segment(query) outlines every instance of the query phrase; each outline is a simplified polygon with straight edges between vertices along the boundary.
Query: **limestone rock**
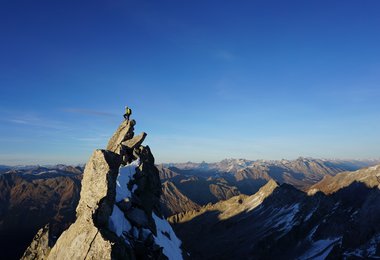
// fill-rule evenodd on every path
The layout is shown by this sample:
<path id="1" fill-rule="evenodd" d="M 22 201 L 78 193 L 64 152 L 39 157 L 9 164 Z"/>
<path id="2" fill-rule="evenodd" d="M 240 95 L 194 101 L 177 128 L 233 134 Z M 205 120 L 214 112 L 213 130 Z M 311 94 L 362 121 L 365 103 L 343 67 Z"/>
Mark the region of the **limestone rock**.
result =
<path id="1" fill-rule="evenodd" d="M 42 260 L 47 259 L 47 257 L 51 249 L 49 245 L 49 225 L 44 226 L 46 227 L 41 228 L 33 239 L 33 240 L 31 244 L 26 250 L 24 254 L 21 259 L 26 260 L 40 259 Z"/>
<path id="2" fill-rule="evenodd" d="M 131 139 L 121 142 L 122 145 L 125 146 L 130 149 L 138 148 L 141 145 L 145 138 L 147 134 L 144 132 L 139 135 L 134 137 Z"/>
<path id="3" fill-rule="evenodd" d="M 117 243 L 119 239 L 106 229 L 108 224 L 108 218 L 111 213 L 114 202 L 116 179 L 120 162 L 119 156 L 113 153 L 102 150 L 96 150 L 93 154 L 85 168 L 82 183 L 81 198 L 77 208 L 77 220 L 59 238 L 50 253 L 48 259 L 111 259 L 115 251 L 125 251 L 130 258 L 133 258 L 133 252 L 128 252 L 127 248 L 123 248 L 115 250 L 111 244 L 117 244 L 118 247 L 124 247 L 122 243 Z"/>
<path id="4" fill-rule="evenodd" d="M 37 259 L 183 259 L 180 247 L 181 243 L 168 223 L 162 216 L 159 201 L 161 193 L 161 184 L 158 170 L 154 164 L 154 158 L 148 146 L 142 146 L 146 133 L 134 137 L 134 120 L 123 121 L 108 143 L 107 150 L 96 150 L 89 160 L 84 171 L 79 203 L 76 210 L 76 220 L 67 230 L 63 232 L 49 252 L 45 250 L 34 250 L 35 254 L 27 251 L 25 254 Z M 37 238 L 36 245 L 46 245 L 46 240 L 42 234 Z M 169 236 L 165 236 L 166 232 Z"/>
<path id="5" fill-rule="evenodd" d="M 133 138 L 133 131 L 134 129 L 132 121 L 123 121 L 109 141 L 106 149 L 113 152 L 118 153 L 120 153 L 120 144 L 124 141 Z"/>

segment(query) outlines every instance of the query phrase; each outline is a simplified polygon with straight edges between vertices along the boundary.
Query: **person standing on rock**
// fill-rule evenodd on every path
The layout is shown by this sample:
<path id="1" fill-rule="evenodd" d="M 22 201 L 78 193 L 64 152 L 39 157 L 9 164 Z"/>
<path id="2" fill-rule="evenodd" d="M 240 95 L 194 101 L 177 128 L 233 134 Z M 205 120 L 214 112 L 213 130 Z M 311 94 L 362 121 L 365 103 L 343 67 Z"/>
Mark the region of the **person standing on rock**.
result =
<path id="1" fill-rule="evenodd" d="M 125 108 L 125 114 L 123 115 L 125 119 L 125 120 L 129 121 L 129 118 L 132 113 L 132 111 L 127 105 Z"/>

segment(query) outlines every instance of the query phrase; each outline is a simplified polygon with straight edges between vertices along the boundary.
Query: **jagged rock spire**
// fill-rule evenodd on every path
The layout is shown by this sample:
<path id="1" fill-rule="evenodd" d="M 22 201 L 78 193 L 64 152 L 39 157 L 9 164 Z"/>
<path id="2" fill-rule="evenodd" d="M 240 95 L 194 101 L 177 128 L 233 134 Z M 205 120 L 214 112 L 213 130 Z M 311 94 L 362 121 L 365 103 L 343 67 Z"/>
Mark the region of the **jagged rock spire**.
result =
<path id="1" fill-rule="evenodd" d="M 45 250 L 29 248 L 23 257 L 25 259 L 157 259 L 182 259 L 180 242 L 166 220 L 162 218 L 159 202 L 161 191 L 161 184 L 158 170 L 154 164 L 154 158 L 149 147 L 141 145 L 146 136 L 146 132 L 134 137 L 134 127 L 136 123 L 134 120 L 125 120 L 120 125 L 108 143 L 106 150 L 96 150 L 89 160 L 84 171 L 80 201 L 76 209 L 77 219 L 58 239 L 54 246 Z M 48 243 L 39 243 L 44 245 Z"/>

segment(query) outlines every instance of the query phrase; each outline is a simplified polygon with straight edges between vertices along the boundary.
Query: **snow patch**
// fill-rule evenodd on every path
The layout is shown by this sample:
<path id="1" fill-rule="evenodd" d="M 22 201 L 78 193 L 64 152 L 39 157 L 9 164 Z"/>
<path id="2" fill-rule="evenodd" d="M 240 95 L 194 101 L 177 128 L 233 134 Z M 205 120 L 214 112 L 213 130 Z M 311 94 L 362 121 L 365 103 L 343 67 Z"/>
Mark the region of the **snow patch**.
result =
<path id="1" fill-rule="evenodd" d="M 300 257 L 298 259 L 302 260 L 307 259 L 319 259 L 324 260 L 328 255 L 331 251 L 333 247 L 341 238 L 342 237 L 338 237 L 336 238 L 331 238 L 323 240 L 319 240 L 315 242 L 311 245 L 311 248 L 307 251 Z"/>
<path id="2" fill-rule="evenodd" d="M 134 175 L 136 171 L 136 167 L 138 167 L 140 163 L 140 159 L 138 159 L 127 165 L 119 167 L 119 172 L 116 183 L 116 202 L 117 202 L 124 199 L 125 198 L 130 198 L 132 194 L 131 193 L 131 192 L 128 188 L 128 184 L 132 179 L 133 181 L 133 175 Z"/>
<path id="3" fill-rule="evenodd" d="M 305 222 L 309 220 L 312 216 L 316 210 L 318 208 L 314 208 L 305 218 L 304 220 Z"/>
<path id="4" fill-rule="evenodd" d="M 109 229 L 115 233 L 120 237 L 123 233 L 124 231 L 129 232 L 132 227 L 129 221 L 124 217 L 124 213 L 115 205 L 114 205 L 112 214 L 109 219 Z"/>
<path id="5" fill-rule="evenodd" d="M 128 183 L 132 180 L 135 173 L 136 166 L 137 168 L 140 163 L 138 159 L 127 165 L 119 167 L 119 173 L 117 177 L 116 184 L 116 200 L 117 202 L 126 198 L 131 198 L 132 193 L 128 188 Z M 124 214 L 115 204 L 113 208 L 112 214 L 109 219 L 109 229 L 118 235 L 119 237 L 122 236 L 124 231 L 127 232 L 131 231 L 132 226 L 129 221 L 125 218 Z"/>
<path id="6" fill-rule="evenodd" d="M 161 219 L 152 212 L 152 216 L 155 222 L 157 230 L 157 236 L 154 235 L 155 243 L 163 248 L 163 253 L 171 260 L 178 260 L 182 259 L 181 242 L 177 237 L 169 223 L 165 219 Z M 138 187 L 135 183 L 131 189 L 128 188 L 128 184 L 133 180 L 136 170 L 140 163 L 139 159 L 138 159 L 127 165 L 119 167 L 119 172 L 116 183 L 116 202 L 120 201 L 127 198 L 131 199 L 133 193 Z M 136 227 L 132 227 L 131 223 L 126 219 L 123 212 L 119 209 L 117 205 L 114 205 L 112 214 L 109 219 L 109 229 L 115 233 L 120 237 L 124 232 L 129 234 L 136 238 L 139 238 L 139 231 Z M 142 229 L 142 236 L 146 239 L 152 232 L 147 229 Z M 125 241 L 129 243 L 127 238 Z"/>
<path id="7" fill-rule="evenodd" d="M 312 241 L 313 239 L 313 237 L 315 233 L 319 226 L 319 224 L 313 228 L 307 238 L 308 240 Z"/>
<path id="8" fill-rule="evenodd" d="M 295 217 L 299 210 L 299 203 L 297 203 L 287 208 L 283 208 L 276 214 L 277 220 L 274 222 L 271 223 L 275 223 L 277 224 L 273 227 L 275 228 L 279 228 L 280 231 L 284 231 L 285 233 L 283 234 L 286 234 L 293 226 L 293 221 Z"/>
<path id="9" fill-rule="evenodd" d="M 152 213 L 153 218 L 155 222 L 157 229 L 157 236 L 154 236 L 156 244 L 162 247 L 163 247 L 163 252 L 169 259 L 170 260 L 176 260 L 183 259 L 182 256 L 182 252 L 180 248 L 182 242 L 178 239 L 169 223 L 164 219 L 159 218 L 155 213 Z"/>

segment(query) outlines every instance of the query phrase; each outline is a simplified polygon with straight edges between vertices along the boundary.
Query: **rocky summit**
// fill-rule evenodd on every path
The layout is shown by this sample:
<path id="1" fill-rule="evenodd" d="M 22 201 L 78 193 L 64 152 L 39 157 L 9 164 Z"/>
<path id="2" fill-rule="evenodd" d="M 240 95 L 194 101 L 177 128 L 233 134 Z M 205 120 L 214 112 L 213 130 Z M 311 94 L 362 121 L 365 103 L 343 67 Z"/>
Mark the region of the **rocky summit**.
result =
<path id="1" fill-rule="evenodd" d="M 79 203 L 76 209 L 76 220 L 67 230 L 63 232 L 53 245 L 49 239 L 49 227 L 45 227 L 38 232 L 32 243 L 25 252 L 22 259 L 182 259 L 181 242 L 176 236 L 170 225 L 163 217 L 160 207 L 161 184 L 159 176 L 159 172 L 154 163 L 154 158 L 148 146 L 143 146 L 142 143 L 146 137 L 146 133 L 135 136 L 134 131 L 135 120 L 124 120 L 110 140 L 106 150 L 96 150 L 87 163 L 84 171 Z"/>

